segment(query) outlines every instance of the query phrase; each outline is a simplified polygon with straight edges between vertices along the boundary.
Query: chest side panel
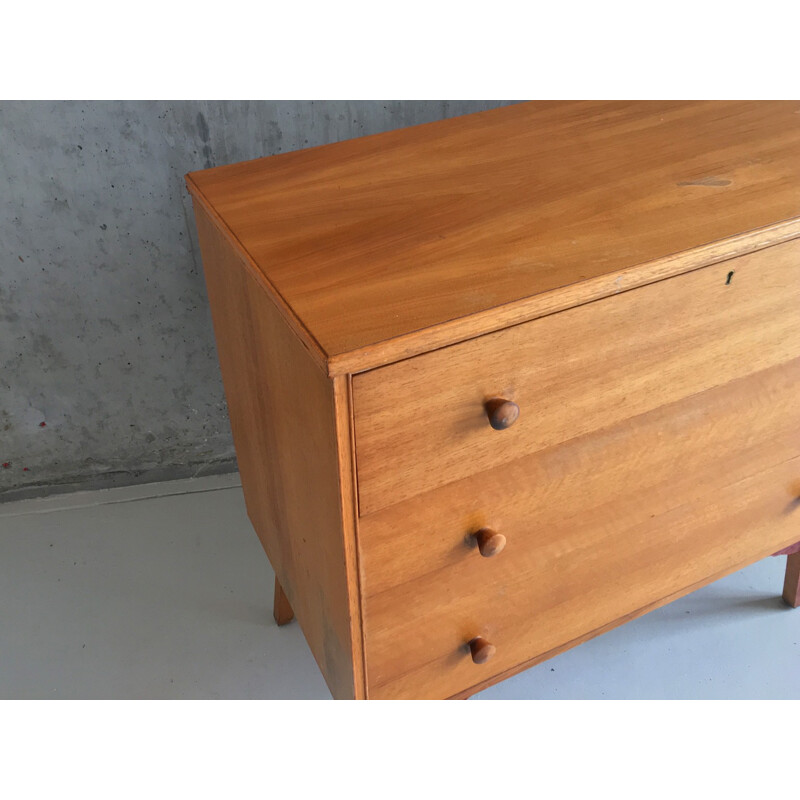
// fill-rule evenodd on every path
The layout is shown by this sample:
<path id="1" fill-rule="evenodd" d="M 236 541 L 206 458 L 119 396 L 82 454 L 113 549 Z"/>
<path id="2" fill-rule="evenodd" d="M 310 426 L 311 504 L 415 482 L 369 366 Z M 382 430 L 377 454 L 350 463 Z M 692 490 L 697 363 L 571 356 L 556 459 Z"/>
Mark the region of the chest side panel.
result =
<path id="1" fill-rule="evenodd" d="M 221 369 L 248 514 L 334 697 L 363 696 L 363 676 L 352 522 L 352 497 L 348 495 L 349 478 L 340 471 L 351 469 L 347 392 L 335 391 L 334 384 L 318 366 L 267 295 L 198 203 L 194 204 Z"/>

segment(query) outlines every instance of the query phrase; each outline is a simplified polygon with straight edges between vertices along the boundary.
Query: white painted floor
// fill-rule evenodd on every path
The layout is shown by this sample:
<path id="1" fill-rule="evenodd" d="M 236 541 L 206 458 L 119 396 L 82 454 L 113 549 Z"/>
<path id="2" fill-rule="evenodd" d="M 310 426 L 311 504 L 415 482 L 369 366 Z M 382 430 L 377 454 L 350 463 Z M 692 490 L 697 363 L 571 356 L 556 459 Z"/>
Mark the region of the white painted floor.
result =
<path id="1" fill-rule="evenodd" d="M 53 497 L 0 505 L 0 698 L 108 698 L 117 699 L 206 698 L 325 699 L 331 697 L 296 622 L 279 630 L 271 618 L 273 572 L 247 519 L 237 476 L 224 476 Z M 800 699 L 800 611 L 787 608 L 780 599 L 785 558 L 770 558 L 480 693 L 475 699 L 599 699 L 744 698 Z"/>

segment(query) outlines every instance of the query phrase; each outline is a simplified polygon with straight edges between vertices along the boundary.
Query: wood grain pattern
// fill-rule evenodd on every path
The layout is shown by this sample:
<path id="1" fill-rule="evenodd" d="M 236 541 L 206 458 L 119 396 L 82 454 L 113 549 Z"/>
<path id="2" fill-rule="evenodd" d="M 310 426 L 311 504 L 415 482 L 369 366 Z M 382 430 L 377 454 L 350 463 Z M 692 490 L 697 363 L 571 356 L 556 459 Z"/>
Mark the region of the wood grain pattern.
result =
<path id="1" fill-rule="evenodd" d="M 430 699 L 453 696 L 480 681 L 469 658 L 464 659 L 463 640 L 477 630 L 498 648 L 491 666 L 498 674 L 626 617 L 664 597 L 679 596 L 687 587 L 698 588 L 714 578 L 767 556 L 775 544 L 789 542 L 796 533 L 797 521 L 785 515 L 785 484 L 800 471 L 800 457 L 729 486 L 708 498 L 692 501 L 625 530 L 620 538 L 609 537 L 587 547 L 584 530 L 576 531 L 578 539 L 563 541 L 561 558 L 546 560 L 549 554 L 543 550 L 521 563 L 514 574 L 484 576 L 484 580 L 464 591 L 464 578 L 476 578 L 474 574 L 436 575 L 436 588 L 424 579 L 403 588 L 402 615 L 384 611 L 398 602 L 398 595 L 367 600 L 366 630 L 369 659 L 369 697 L 376 699 Z M 393 641 L 404 640 L 413 628 L 415 649 L 395 650 L 389 657 L 380 622 L 391 625 L 387 635 Z M 425 620 L 424 635 L 420 635 L 420 620 Z M 588 598 L 586 586 L 594 587 Z"/>
<path id="2" fill-rule="evenodd" d="M 360 514 L 366 515 L 430 489 L 510 461 L 706 389 L 799 356 L 800 345 L 800 241 L 793 241 L 629 292 L 355 376 L 353 382 Z M 520 417 L 508 431 L 494 431 L 486 418 L 484 403 L 490 397 L 510 398 L 520 406 Z M 424 420 L 434 394 L 437 413 L 434 422 Z"/>
<path id="3" fill-rule="evenodd" d="M 352 483 L 348 483 L 347 467 L 351 462 L 349 428 L 342 435 L 339 418 L 349 419 L 349 409 L 337 407 L 336 388 L 287 325 L 267 292 L 259 285 L 201 207 L 194 208 L 223 379 L 248 513 L 288 600 L 334 697 L 364 697 L 363 658 L 358 602 L 358 583 L 352 553 L 354 546 Z"/>
<path id="4" fill-rule="evenodd" d="M 707 585 L 749 566 L 755 559 L 751 557 L 738 564 L 728 567 L 676 592 L 661 598 L 594 630 L 588 631 L 576 638 L 540 655 L 520 663 L 509 669 L 480 680 L 466 689 L 455 693 L 446 699 L 468 699 L 478 692 L 535 666 L 568 650 L 679 599 Z"/>
<path id="5" fill-rule="evenodd" d="M 686 273 L 800 237 L 800 218 L 749 232 L 709 245 L 657 259 L 642 265 L 612 272 L 516 301 L 465 317 L 455 319 L 337 356 L 319 356 L 330 374 L 356 373 L 398 361 L 594 301 L 615 296 L 623 292 Z"/>
<path id="6" fill-rule="evenodd" d="M 787 556 L 787 561 L 783 594 L 784 601 L 793 608 L 800 606 L 800 553 L 794 553 Z"/>
<path id="7" fill-rule="evenodd" d="M 800 359 L 707 391 L 507 465 L 433 491 L 360 520 L 359 526 L 370 697 L 450 696 L 478 682 L 460 648 L 465 637 L 484 636 L 499 648 L 493 663 L 499 673 L 525 662 L 721 572 L 768 554 L 795 540 L 800 511 L 792 503 L 800 469 L 800 413 L 796 401 Z M 485 524 L 509 535 L 504 553 L 494 559 L 476 559 L 464 536 Z M 410 520 L 425 543 L 426 559 L 413 558 L 414 543 L 396 536 L 399 524 L 407 528 Z M 417 651 L 391 647 L 413 627 Z"/>
<path id="8" fill-rule="evenodd" d="M 797 387 L 800 383 L 800 358 L 791 362 L 693 396 L 642 415 L 416 497 L 359 520 L 359 543 L 362 569 L 367 573 L 362 587 L 369 597 L 408 583 L 425 574 L 444 572 L 476 560 L 476 576 L 494 575 L 494 562 L 507 561 L 513 569 L 517 552 L 541 527 L 552 527 L 554 531 L 569 530 L 574 516 L 595 508 L 606 508 L 611 515 L 617 503 L 620 515 L 632 509 L 635 514 L 665 512 L 684 497 L 725 485 L 732 475 L 743 477 L 800 453 L 800 408 L 797 403 Z M 491 560 L 476 558 L 472 533 L 488 527 L 504 534 L 508 542 L 502 553 Z M 797 489 L 797 483 L 787 487 L 787 512 Z M 397 530 L 413 530 L 412 534 L 398 537 Z M 425 557 L 420 559 L 418 543 L 424 546 Z"/>
<path id="9" fill-rule="evenodd" d="M 223 218 L 232 238 L 271 288 L 309 347 L 320 349 L 332 373 L 351 372 L 532 318 L 541 300 L 558 305 L 558 295 L 580 285 L 589 300 L 638 280 L 630 270 L 644 264 L 672 274 L 800 233 L 796 220 L 800 212 L 800 102 L 660 102 L 527 103 L 365 138 L 192 173 L 188 183 L 197 197 Z"/>

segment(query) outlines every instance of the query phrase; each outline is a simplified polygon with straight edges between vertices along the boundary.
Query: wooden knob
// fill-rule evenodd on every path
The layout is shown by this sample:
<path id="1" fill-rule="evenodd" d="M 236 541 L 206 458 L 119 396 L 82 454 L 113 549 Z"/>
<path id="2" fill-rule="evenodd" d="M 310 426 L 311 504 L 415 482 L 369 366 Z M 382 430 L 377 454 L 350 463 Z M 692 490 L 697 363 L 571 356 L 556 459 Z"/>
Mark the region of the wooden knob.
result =
<path id="1" fill-rule="evenodd" d="M 482 637 L 478 636 L 471 640 L 469 644 L 472 659 L 474 663 L 479 664 L 485 663 L 496 653 L 496 647 Z"/>
<path id="2" fill-rule="evenodd" d="M 498 430 L 503 430 L 509 427 L 517 420 L 520 410 L 518 405 L 511 401 L 500 398 L 493 398 L 485 403 L 485 409 L 490 423 L 493 429 Z"/>
<path id="3" fill-rule="evenodd" d="M 489 528 L 481 528 L 475 535 L 481 556 L 486 557 L 491 557 L 501 552 L 504 548 L 506 544 L 506 537 L 503 535 Z"/>

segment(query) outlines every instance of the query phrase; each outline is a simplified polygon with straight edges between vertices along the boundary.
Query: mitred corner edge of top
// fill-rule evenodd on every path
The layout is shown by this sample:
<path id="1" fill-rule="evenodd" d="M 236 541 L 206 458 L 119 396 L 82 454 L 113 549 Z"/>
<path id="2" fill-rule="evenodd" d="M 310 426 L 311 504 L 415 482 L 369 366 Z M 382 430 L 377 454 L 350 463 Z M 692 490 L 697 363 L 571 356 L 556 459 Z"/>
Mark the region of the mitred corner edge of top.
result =
<path id="1" fill-rule="evenodd" d="M 330 367 L 330 357 L 319 342 L 292 309 L 274 285 L 259 267 L 255 260 L 241 241 L 218 213 L 193 177 L 196 171 L 185 174 L 184 179 L 192 198 L 200 203 L 214 225 L 228 240 L 240 256 L 244 264 L 259 284 L 269 295 L 284 318 L 314 359 L 327 375 L 333 376 Z"/>

